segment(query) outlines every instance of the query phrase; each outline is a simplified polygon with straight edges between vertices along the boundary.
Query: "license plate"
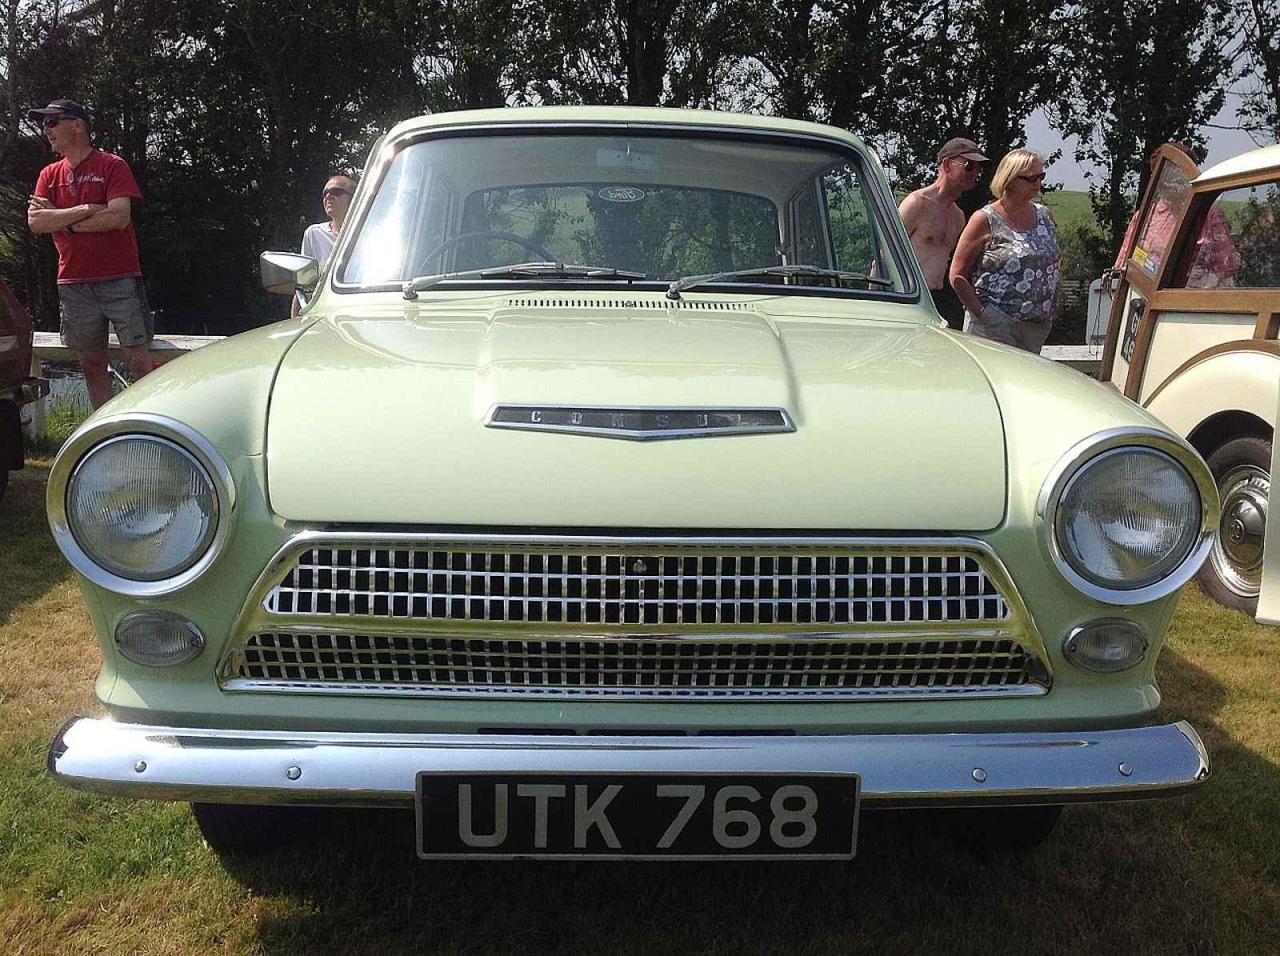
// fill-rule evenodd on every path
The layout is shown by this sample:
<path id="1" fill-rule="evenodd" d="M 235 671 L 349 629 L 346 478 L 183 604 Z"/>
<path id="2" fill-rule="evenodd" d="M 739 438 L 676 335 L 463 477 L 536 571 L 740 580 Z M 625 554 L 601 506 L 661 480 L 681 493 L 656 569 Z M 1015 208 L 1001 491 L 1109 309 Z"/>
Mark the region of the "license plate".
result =
<path id="1" fill-rule="evenodd" d="M 676 859 L 850 859 L 855 852 L 859 801 L 859 777 L 855 774 L 796 776 L 746 775 L 539 774 L 465 774 L 422 772 L 417 777 L 417 853 L 423 859 L 493 858 Z"/>

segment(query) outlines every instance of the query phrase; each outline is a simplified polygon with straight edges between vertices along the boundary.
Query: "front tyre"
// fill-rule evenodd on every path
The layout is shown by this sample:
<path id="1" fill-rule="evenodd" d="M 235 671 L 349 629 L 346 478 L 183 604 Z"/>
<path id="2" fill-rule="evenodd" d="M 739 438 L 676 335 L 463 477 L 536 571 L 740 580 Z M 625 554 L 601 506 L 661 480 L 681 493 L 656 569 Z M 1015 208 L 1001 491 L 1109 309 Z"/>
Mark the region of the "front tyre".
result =
<path id="1" fill-rule="evenodd" d="M 1227 442 L 1208 456 L 1207 463 L 1215 480 L 1222 504 L 1218 534 L 1209 556 L 1198 575 L 1201 588 L 1214 601 L 1252 616 L 1256 613 L 1261 583 L 1265 529 L 1267 519 L 1272 451 L 1272 440 L 1247 435 Z"/>

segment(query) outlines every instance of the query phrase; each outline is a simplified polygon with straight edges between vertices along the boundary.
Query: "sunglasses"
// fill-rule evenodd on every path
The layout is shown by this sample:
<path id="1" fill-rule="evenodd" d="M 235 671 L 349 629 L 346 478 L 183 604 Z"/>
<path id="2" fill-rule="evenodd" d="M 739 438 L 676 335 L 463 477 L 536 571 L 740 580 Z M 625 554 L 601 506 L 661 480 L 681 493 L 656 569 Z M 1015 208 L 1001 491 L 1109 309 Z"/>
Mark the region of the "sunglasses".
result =
<path id="1" fill-rule="evenodd" d="M 75 118 L 62 115 L 59 116 L 48 116 L 44 118 L 42 124 L 45 129 L 49 129 L 55 127 L 64 120 Z"/>
<path id="2" fill-rule="evenodd" d="M 985 163 L 963 158 L 955 158 L 954 161 L 960 164 L 965 171 L 976 169 L 980 170 L 984 167 Z"/>
<path id="3" fill-rule="evenodd" d="M 342 196 L 351 194 L 349 190 L 339 187 L 331 187 L 323 190 L 322 194 L 322 198 L 326 198 Z"/>
<path id="4" fill-rule="evenodd" d="M 1046 173 L 1042 172 L 1037 174 L 1019 174 L 1016 178 L 1028 183 L 1043 182 L 1046 177 Z"/>

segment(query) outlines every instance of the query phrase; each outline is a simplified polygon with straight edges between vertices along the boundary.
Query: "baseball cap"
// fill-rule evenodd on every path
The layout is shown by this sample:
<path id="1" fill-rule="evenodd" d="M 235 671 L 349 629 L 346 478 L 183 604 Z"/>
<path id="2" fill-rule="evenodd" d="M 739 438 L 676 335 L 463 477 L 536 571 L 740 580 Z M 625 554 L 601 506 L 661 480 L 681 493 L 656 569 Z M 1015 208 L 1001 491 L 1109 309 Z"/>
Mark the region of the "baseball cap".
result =
<path id="1" fill-rule="evenodd" d="M 946 159 L 959 157 L 981 162 L 989 161 L 987 157 L 981 153 L 976 143 L 970 139 L 957 137 L 949 140 L 940 148 L 937 159 L 939 163 Z"/>
<path id="2" fill-rule="evenodd" d="M 27 119 L 39 122 L 45 117 L 53 115 L 61 115 L 81 119 L 87 122 L 91 119 L 90 111 L 80 103 L 69 99 L 54 99 L 44 108 L 32 108 L 27 111 Z"/>

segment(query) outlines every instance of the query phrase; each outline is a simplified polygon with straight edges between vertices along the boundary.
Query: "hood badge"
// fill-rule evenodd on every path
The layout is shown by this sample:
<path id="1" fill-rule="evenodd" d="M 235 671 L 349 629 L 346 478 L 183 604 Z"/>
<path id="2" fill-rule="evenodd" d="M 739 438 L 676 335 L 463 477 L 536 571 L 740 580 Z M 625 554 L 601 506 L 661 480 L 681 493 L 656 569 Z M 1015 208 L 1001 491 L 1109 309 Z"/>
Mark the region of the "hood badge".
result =
<path id="1" fill-rule="evenodd" d="M 502 404 L 492 407 L 485 421 L 485 427 L 576 434 L 639 441 L 792 432 L 797 428 L 786 410 L 775 408 L 670 408 L 588 407 Z"/>

